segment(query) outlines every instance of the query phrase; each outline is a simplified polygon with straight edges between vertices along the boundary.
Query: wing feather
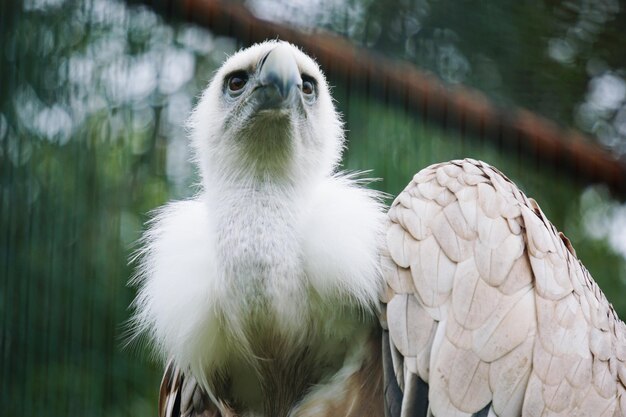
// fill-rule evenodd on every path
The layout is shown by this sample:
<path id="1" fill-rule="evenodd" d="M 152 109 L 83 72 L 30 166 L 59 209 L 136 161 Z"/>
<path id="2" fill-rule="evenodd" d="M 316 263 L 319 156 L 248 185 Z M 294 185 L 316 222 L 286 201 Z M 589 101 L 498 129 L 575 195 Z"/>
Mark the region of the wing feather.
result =
<path id="1" fill-rule="evenodd" d="M 159 417 L 223 417 L 222 415 L 212 403 L 209 397 L 195 380 L 193 377 L 187 376 L 170 360 L 165 370 L 160 389 L 159 402 Z M 233 417 L 231 416 L 223 416 L 224 417 Z"/>
<path id="2" fill-rule="evenodd" d="M 393 417 L 424 416 L 585 416 L 589 415 L 626 416 L 626 330 L 599 288 L 577 258 L 571 244 L 548 220 L 535 201 L 526 197 L 515 185 L 496 169 L 480 161 L 466 159 L 431 166 L 419 172 L 390 208 L 387 241 L 388 253 L 383 256 L 383 271 L 387 285 L 383 296 L 389 333 L 382 343 L 389 343 L 386 371 L 395 373 L 395 378 L 386 377 L 386 384 L 394 383 L 403 397 L 393 396 Z M 415 414 L 417 400 L 422 401 L 423 413 Z"/>

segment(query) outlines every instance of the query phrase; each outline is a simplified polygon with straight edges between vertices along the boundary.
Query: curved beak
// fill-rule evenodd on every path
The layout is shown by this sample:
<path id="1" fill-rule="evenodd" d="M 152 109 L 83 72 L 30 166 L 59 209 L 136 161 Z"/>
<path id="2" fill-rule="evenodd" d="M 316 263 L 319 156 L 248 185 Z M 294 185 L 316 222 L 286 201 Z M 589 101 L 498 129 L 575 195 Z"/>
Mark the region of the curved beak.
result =
<path id="1" fill-rule="evenodd" d="M 273 109 L 286 107 L 294 101 L 297 95 L 297 91 L 301 88 L 302 80 L 296 61 L 289 46 L 285 44 L 279 44 L 266 55 L 261 62 L 258 71 L 258 94 L 260 101 L 261 109 Z"/>

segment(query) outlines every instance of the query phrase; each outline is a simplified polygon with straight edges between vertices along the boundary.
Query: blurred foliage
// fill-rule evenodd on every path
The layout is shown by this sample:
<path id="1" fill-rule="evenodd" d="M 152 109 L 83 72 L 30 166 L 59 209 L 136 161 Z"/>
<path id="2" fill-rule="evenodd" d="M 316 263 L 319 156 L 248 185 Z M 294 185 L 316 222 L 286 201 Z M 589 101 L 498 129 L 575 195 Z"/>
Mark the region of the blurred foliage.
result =
<path id="1" fill-rule="evenodd" d="M 216 37 L 194 26 L 168 23 L 147 9 L 109 0 L 5 0 L 0 3 L 0 239 L 0 353 L 0 399 L 4 415 L 155 416 L 160 366 L 150 362 L 147 349 L 123 348 L 121 337 L 134 291 L 125 286 L 133 270 L 126 262 L 149 212 L 169 199 L 192 196 L 197 175 L 190 163 L 183 125 L 196 97 L 225 56 L 238 48 L 237 40 Z M 625 154 L 626 108 L 624 5 L 611 1 L 417 1 L 329 0 L 284 2 L 281 8 L 266 0 L 252 0 L 247 3 L 255 13 L 266 18 L 333 30 L 362 45 L 430 70 L 449 83 L 463 83 L 481 89 L 499 103 L 523 105 L 556 120 L 592 132 L 617 155 Z M 470 156 L 497 165 L 541 204 L 546 213 L 572 240 L 580 256 L 624 318 L 626 310 L 626 209 L 600 186 L 583 189 L 556 166 L 542 166 L 536 161 L 456 131 L 435 128 L 400 108 L 391 107 L 333 79 L 338 104 L 345 117 L 349 143 L 344 169 L 371 170 L 370 176 L 383 178 L 372 186 L 396 195 L 419 168 L 443 160 Z"/>
<path id="2" fill-rule="evenodd" d="M 322 27 L 350 38 L 354 42 L 394 58 L 406 60 L 423 69 L 429 70 L 449 84 L 460 83 L 478 88 L 498 104 L 523 106 L 568 126 L 574 126 L 597 137 L 601 144 L 621 156 L 626 155 L 626 56 L 623 52 L 626 42 L 623 31 L 626 26 L 626 3 L 615 0 L 505 0 L 497 1 L 463 0 L 319 0 L 315 1 L 265 0 L 247 0 L 250 7 L 264 18 L 314 28 Z"/>

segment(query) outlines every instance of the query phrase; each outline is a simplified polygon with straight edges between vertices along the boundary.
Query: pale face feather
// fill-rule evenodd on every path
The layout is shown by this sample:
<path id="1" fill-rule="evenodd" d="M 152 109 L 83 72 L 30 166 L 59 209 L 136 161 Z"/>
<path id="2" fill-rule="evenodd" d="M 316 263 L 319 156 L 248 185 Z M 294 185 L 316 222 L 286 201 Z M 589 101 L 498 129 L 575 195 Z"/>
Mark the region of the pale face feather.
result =
<path id="1" fill-rule="evenodd" d="M 330 175 L 340 158 L 344 139 L 341 120 L 335 110 L 324 76 L 316 63 L 297 48 L 289 44 L 273 41 L 267 41 L 236 53 L 219 69 L 203 94 L 188 123 L 191 130 L 192 142 L 206 189 L 211 189 L 217 180 L 227 184 L 234 179 L 241 181 L 249 179 L 254 173 L 253 168 L 264 163 L 270 164 L 272 180 L 291 182 L 306 176 Z M 277 45 L 289 46 L 299 71 L 315 80 L 317 93 L 314 104 L 300 103 L 292 114 L 270 112 L 254 112 L 253 107 L 245 105 L 252 94 L 260 62 Z M 224 93 L 228 74 L 243 70 L 250 74 L 249 82 L 240 95 L 233 99 Z"/>

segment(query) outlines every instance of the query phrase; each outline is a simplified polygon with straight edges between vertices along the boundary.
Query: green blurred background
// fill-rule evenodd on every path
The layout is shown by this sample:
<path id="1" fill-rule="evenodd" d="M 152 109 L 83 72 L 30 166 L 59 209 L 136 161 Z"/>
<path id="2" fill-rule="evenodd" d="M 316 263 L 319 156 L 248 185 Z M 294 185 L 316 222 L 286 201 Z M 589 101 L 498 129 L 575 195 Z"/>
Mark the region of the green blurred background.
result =
<path id="1" fill-rule="evenodd" d="M 123 326 L 134 291 L 125 285 L 133 270 L 127 260 L 151 210 L 169 200 L 193 195 L 197 172 L 190 163 L 183 123 L 200 92 L 225 57 L 243 45 L 239 39 L 220 37 L 192 25 L 165 20 L 147 7 L 110 0 L 1 0 L 0 5 L 0 279 L 0 414 L 8 416 L 155 416 L 161 365 L 150 359 L 148 349 L 122 347 Z M 349 39 L 354 43 L 431 72 L 448 84 L 463 84 L 482 91 L 500 106 L 523 106 L 539 114 L 582 131 L 623 160 L 626 154 L 626 3 L 613 0 L 472 0 L 311 0 L 285 1 L 251 0 L 244 3 L 256 16 L 310 30 L 324 29 Z M 499 167 L 540 203 L 549 218 L 569 236 L 582 259 L 623 318 L 626 314 L 626 205 L 612 198 L 604 185 L 582 186 L 557 167 L 454 130 L 433 126 L 403 108 L 389 105 L 344 81 L 331 79 L 340 110 L 344 113 L 349 140 L 343 168 L 350 170 L 371 170 L 370 176 L 383 178 L 372 186 L 396 195 L 418 169 L 438 161 L 471 156 Z"/>

